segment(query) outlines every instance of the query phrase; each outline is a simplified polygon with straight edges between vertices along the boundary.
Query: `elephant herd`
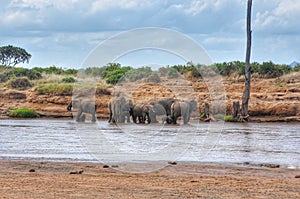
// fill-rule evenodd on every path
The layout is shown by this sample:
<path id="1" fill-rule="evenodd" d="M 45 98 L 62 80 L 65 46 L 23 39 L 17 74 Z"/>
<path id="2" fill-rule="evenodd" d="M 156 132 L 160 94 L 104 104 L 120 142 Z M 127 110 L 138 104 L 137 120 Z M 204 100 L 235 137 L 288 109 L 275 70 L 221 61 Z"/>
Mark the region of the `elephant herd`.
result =
<path id="1" fill-rule="evenodd" d="M 178 117 L 182 117 L 183 123 L 186 124 L 190 121 L 190 117 L 191 113 L 197 109 L 197 104 L 195 100 L 181 100 L 173 98 L 152 99 L 147 101 L 148 102 L 134 104 L 131 100 L 124 97 L 120 95 L 112 97 L 108 105 L 109 109 L 109 123 L 130 123 L 130 122 L 143 124 L 148 123 L 158 123 L 157 116 L 162 116 L 162 123 L 173 124 L 177 124 Z M 68 112 L 72 110 L 72 108 L 77 109 L 76 122 L 84 122 L 86 118 L 85 119 L 85 114 L 89 114 L 92 115 L 92 122 L 96 122 L 96 115 L 97 105 L 95 101 L 85 100 L 73 100 L 68 104 L 67 108 Z"/>
<path id="2" fill-rule="evenodd" d="M 176 124 L 179 117 L 182 116 L 184 124 L 186 124 L 189 122 L 191 113 L 196 110 L 197 104 L 195 100 L 188 101 L 180 100 L 173 98 L 153 99 L 143 103 L 139 103 L 133 104 L 131 100 L 127 100 L 122 96 L 118 96 L 111 99 L 109 103 L 109 110 L 110 114 L 109 121 L 111 123 L 124 123 L 126 119 L 129 124 L 131 116 L 134 123 L 143 123 L 141 124 L 150 123 L 158 123 L 157 116 L 162 116 L 162 123 Z"/>

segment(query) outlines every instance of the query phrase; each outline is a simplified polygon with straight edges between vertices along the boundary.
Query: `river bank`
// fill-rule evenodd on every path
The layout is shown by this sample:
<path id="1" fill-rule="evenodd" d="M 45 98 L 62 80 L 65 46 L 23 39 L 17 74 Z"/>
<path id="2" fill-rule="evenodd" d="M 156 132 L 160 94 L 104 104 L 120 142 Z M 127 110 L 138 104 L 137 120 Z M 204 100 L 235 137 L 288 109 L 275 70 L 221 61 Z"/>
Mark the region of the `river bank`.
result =
<path id="1" fill-rule="evenodd" d="M 5 161 L 0 161 L 0 198 L 124 198 L 222 198 L 300 198 L 300 178 L 297 178 L 300 173 L 300 169 L 266 168 L 231 167 L 226 166 L 189 164 L 171 164 L 158 171 L 147 173 L 129 173 L 120 171 L 116 168 L 98 163 L 77 163 L 43 162 Z"/>
<path id="2" fill-rule="evenodd" d="M 251 85 L 251 94 L 249 103 L 250 121 L 257 122 L 300 122 L 300 76 L 298 72 L 271 79 L 253 78 Z M 8 118 L 12 110 L 20 107 L 25 108 L 34 109 L 41 117 L 54 118 L 71 117 L 72 113 L 67 111 L 66 107 L 72 98 L 72 93 L 38 93 L 34 87 L 26 90 L 15 90 L 11 89 L 0 91 L 0 118 Z M 196 79 L 189 81 L 185 79 L 166 79 L 158 84 L 143 83 L 140 85 L 127 85 L 120 89 L 124 91 L 132 90 L 131 97 L 134 102 L 146 101 L 153 98 L 174 97 L 179 99 L 186 98 L 195 98 L 198 102 L 199 111 L 193 114 L 194 118 L 198 118 L 204 111 L 205 103 L 211 103 L 211 95 L 207 83 L 200 79 Z M 236 101 L 241 101 L 244 85 L 244 81 L 243 77 L 227 77 L 222 80 L 224 91 L 223 95 L 226 99 L 221 106 L 225 107 L 223 113 L 225 115 L 232 115 L 232 104 Z M 109 117 L 108 103 L 111 98 L 115 88 L 111 87 L 96 93 L 95 98 L 98 106 L 97 113 L 98 119 L 103 120 Z"/>

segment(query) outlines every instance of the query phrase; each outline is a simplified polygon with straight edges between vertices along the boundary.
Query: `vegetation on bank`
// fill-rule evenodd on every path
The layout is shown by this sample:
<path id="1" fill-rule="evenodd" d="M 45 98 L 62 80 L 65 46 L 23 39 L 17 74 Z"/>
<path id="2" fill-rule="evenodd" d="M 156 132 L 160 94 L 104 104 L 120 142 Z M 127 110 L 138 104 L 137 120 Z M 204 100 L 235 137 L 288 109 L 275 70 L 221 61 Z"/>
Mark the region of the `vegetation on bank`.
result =
<path id="1" fill-rule="evenodd" d="M 122 66 L 118 63 L 110 63 L 101 67 L 91 67 L 84 69 L 64 69 L 55 66 L 51 66 L 46 68 L 37 67 L 31 68 L 32 69 L 0 65 L 0 84 L 9 88 L 22 90 L 35 87 L 35 91 L 39 94 L 47 94 L 51 93 L 58 94 L 71 95 L 73 88 L 73 84 L 77 82 L 77 78 L 78 73 L 82 73 L 97 79 L 102 79 L 102 85 L 105 81 L 105 85 L 114 85 L 121 81 L 137 81 L 142 80 L 146 82 L 160 83 L 162 77 L 171 78 L 176 78 L 180 75 L 183 75 L 187 78 L 201 78 L 201 72 L 208 68 L 216 72 L 225 77 L 234 76 L 243 76 L 244 74 L 245 63 L 240 61 L 217 63 L 208 66 L 198 65 L 194 65 L 190 62 L 184 65 L 175 65 L 162 67 L 155 71 L 150 67 L 146 66 L 138 68 L 134 68 L 130 66 Z M 253 76 L 264 78 L 274 78 L 293 72 L 300 71 L 300 65 L 293 67 L 288 65 L 276 64 L 270 61 L 261 63 L 253 62 L 251 66 Z M 105 89 L 110 86 L 98 86 L 99 92 L 106 93 Z"/>
<path id="2" fill-rule="evenodd" d="M 14 110 L 10 113 L 10 117 L 23 118 L 34 118 L 38 117 L 38 115 L 35 110 L 23 108 L 19 108 Z"/>

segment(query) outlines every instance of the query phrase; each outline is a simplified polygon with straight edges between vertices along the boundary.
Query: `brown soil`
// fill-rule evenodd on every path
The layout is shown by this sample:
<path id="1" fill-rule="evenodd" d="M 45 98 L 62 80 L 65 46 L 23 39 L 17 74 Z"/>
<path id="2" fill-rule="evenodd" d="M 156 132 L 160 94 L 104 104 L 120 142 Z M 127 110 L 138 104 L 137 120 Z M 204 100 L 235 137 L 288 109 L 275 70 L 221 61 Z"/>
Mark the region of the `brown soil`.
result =
<path id="1" fill-rule="evenodd" d="M 212 165 L 179 164 L 173 165 L 169 165 L 161 170 L 150 173 L 129 173 L 123 172 L 113 169 L 108 164 L 108 168 L 101 164 L 89 163 L 18 162 L 0 162 L 0 198 L 110 198 L 212 198 L 300 198 L 300 178 L 295 177 L 300 174 L 300 170 L 277 168 L 257 168 L 231 167 Z"/>
<path id="2" fill-rule="evenodd" d="M 251 96 L 249 104 L 250 118 L 255 121 L 278 121 L 282 122 L 287 121 L 300 121 L 300 73 L 293 73 L 274 79 L 267 79 L 253 78 L 251 85 Z M 198 100 L 199 104 L 200 113 L 204 112 L 204 106 L 205 102 L 210 102 L 210 94 L 206 83 L 200 79 L 196 79 L 192 81 L 188 81 L 181 79 L 172 79 L 170 80 L 164 80 L 159 84 L 142 84 L 141 86 L 131 85 L 127 85 L 123 90 L 131 90 L 132 98 L 134 102 L 138 102 L 148 100 L 152 98 L 172 97 L 183 98 L 194 98 Z M 66 106 L 70 101 L 72 96 L 67 96 L 63 94 L 57 95 L 39 95 L 34 92 L 34 88 L 23 91 L 12 91 L 0 92 L 0 117 L 7 117 L 12 108 L 16 108 L 21 107 L 35 109 L 41 116 L 56 117 L 70 117 L 72 114 L 66 110 Z M 232 105 L 233 101 L 241 101 L 244 85 L 244 81 L 243 77 L 230 77 L 223 79 L 223 83 L 225 90 L 226 100 L 226 112 L 228 115 L 232 114 Z M 97 114 L 98 118 L 106 119 L 108 116 L 108 102 L 114 89 L 110 89 L 107 93 L 98 93 L 95 98 L 98 105 Z"/>

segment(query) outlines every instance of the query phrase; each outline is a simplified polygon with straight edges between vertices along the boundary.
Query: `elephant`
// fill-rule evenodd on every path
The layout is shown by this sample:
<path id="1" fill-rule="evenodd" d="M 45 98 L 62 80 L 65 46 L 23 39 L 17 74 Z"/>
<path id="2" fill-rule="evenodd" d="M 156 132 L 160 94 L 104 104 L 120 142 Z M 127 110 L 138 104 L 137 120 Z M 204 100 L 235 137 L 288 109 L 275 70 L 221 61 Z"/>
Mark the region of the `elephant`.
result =
<path id="1" fill-rule="evenodd" d="M 137 123 L 137 118 L 139 121 L 139 123 L 145 123 L 147 119 L 148 124 L 152 123 L 151 122 L 151 118 L 150 115 L 153 114 L 154 114 L 153 105 L 140 103 L 139 104 L 135 104 L 132 109 L 131 113 L 132 117 L 134 123 Z"/>
<path id="2" fill-rule="evenodd" d="M 149 115 L 152 123 L 158 123 L 157 119 L 156 118 L 157 115 L 166 115 L 166 111 L 164 107 L 160 104 L 156 102 L 151 104 L 151 101 L 149 104 L 153 106 L 153 111 L 151 111 Z"/>
<path id="3" fill-rule="evenodd" d="M 76 120 L 78 122 L 85 122 L 85 114 L 83 113 L 87 113 L 92 115 L 92 122 L 96 122 L 96 115 L 97 105 L 95 102 L 95 101 L 88 100 L 84 100 L 80 99 L 81 100 L 73 100 L 68 104 L 67 109 L 69 111 L 73 110 L 72 109 L 72 108 L 77 109 L 77 113 Z"/>
<path id="4" fill-rule="evenodd" d="M 147 102 L 151 105 L 153 105 L 154 114 L 150 114 L 151 120 L 151 121 L 155 123 L 158 122 L 156 118 L 157 115 L 164 115 L 169 116 L 171 113 L 171 105 L 178 99 L 172 98 L 165 98 L 161 99 L 153 99 Z"/>
<path id="5" fill-rule="evenodd" d="M 186 124 L 189 122 L 190 118 L 190 114 L 195 110 L 196 110 L 197 106 L 197 102 L 194 100 L 190 100 L 192 101 L 178 101 L 174 102 L 171 106 L 171 120 L 173 124 L 176 124 L 177 122 L 178 117 L 182 116 L 184 124 Z"/>
<path id="6" fill-rule="evenodd" d="M 115 122 L 121 123 L 125 123 L 125 119 L 127 119 L 127 123 L 130 123 L 130 118 L 133 105 L 132 101 L 131 100 L 127 100 L 122 96 L 116 96 L 111 99 L 108 106 L 109 108 L 109 123 L 117 123 Z"/>
<path id="7" fill-rule="evenodd" d="M 166 115 L 162 117 L 162 123 L 165 124 L 172 124 L 173 122 L 173 121 L 170 115 L 166 116 Z"/>
<path id="8" fill-rule="evenodd" d="M 174 98 L 165 98 L 163 99 L 157 100 L 157 103 L 161 105 L 165 110 L 165 112 L 167 116 L 170 115 L 171 115 L 171 105 L 176 101 L 178 100 Z"/>

